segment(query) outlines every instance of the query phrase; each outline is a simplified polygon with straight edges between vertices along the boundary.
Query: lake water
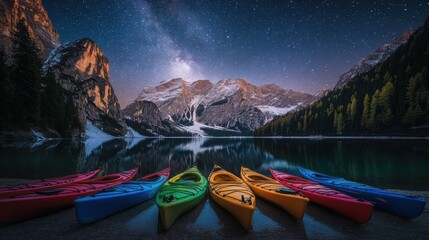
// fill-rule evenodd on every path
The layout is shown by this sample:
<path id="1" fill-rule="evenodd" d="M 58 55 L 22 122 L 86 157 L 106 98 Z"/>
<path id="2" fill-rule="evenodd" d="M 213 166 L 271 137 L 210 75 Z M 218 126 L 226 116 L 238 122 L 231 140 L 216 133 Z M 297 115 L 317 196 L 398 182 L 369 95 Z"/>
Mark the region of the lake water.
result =
<path id="1" fill-rule="evenodd" d="M 429 190 L 429 141 L 383 140 L 319 140 L 297 139 L 247 138 L 148 138 L 144 139 L 116 139 L 105 141 L 94 139 L 85 142 L 59 141 L 52 141 L 34 146 L 28 145 L 2 145 L 0 156 L 0 178 L 21 178 L 36 179 L 89 171 L 99 168 L 104 173 L 113 173 L 126 170 L 136 166 L 140 167 L 139 176 L 150 173 L 171 165 L 173 175 L 195 165 L 207 176 L 215 163 L 232 172 L 239 175 L 240 166 L 244 165 L 258 172 L 269 175 L 269 168 L 273 168 L 287 173 L 298 174 L 296 167 L 300 166 L 324 173 L 374 185 L 379 187 L 412 190 Z"/>
<path id="2" fill-rule="evenodd" d="M 297 167 L 301 166 L 317 171 L 384 188 L 428 192 L 429 188 L 429 140 L 322 140 L 255 138 L 147 138 L 145 139 L 116 139 L 105 141 L 95 139 L 84 142 L 60 141 L 52 141 L 38 144 L 1 144 L 0 161 L 0 178 L 18 178 L 37 179 L 64 175 L 97 169 L 101 169 L 103 174 L 119 172 L 138 166 L 140 176 L 171 166 L 172 176 L 194 165 L 207 177 L 215 163 L 238 175 L 241 164 L 269 176 L 269 167 L 288 173 L 298 174 Z M 429 234 L 427 227 L 429 220 L 427 212 L 415 220 L 407 221 L 388 214 L 376 211 L 371 221 L 364 225 L 356 225 L 333 213 L 314 204 L 309 204 L 303 221 L 297 221 L 278 208 L 262 200 L 258 200 L 251 232 L 245 233 L 233 217 L 215 203 L 208 196 L 202 203 L 178 220 L 167 233 L 160 232 L 157 220 L 158 214 L 154 199 L 89 226 L 80 226 L 74 218 L 74 213 L 71 209 L 9 226 L 0 229 L 6 236 L 20 230 L 22 238 L 35 237 L 33 229 L 40 228 L 42 232 L 51 236 L 65 236 L 71 238 L 90 236 L 97 233 L 112 238 L 126 236 L 133 238 L 150 237 L 176 238 L 177 236 L 197 238 L 204 237 L 266 238 L 289 237 L 303 239 L 320 239 L 379 238 L 379 232 L 383 232 L 385 238 L 407 239 Z M 114 233 L 106 233 L 105 229 L 116 229 Z M 61 227 L 54 225 L 55 222 L 61 222 Z M 121 222 L 121 228 L 116 227 Z"/>

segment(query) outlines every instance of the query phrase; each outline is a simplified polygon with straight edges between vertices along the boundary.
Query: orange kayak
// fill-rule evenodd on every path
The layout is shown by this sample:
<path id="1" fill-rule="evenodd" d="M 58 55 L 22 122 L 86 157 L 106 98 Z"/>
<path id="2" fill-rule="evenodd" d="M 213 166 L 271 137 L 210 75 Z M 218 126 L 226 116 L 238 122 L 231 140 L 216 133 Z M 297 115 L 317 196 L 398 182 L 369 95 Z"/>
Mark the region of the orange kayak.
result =
<path id="1" fill-rule="evenodd" d="M 209 176 L 209 191 L 212 199 L 232 214 L 240 223 L 244 229 L 249 230 L 251 227 L 253 215 L 256 205 L 256 201 L 255 196 L 252 191 L 240 178 L 216 165 L 215 165 Z"/>
<path id="2" fill-rule="evenodd" d="M 294 217 L 298 219 L 302 219 L 308 202 L 310 202 L 308 198 L 300 195 L 293 190 L 279 183 L 278 181 L 255 172 L 247 168 L 242 166 L 241 169 L 241 177 L 246 184 L 253 190 L 257 196 L 263 198 L 268 201 L 278 206 L 286 211 Z"/>

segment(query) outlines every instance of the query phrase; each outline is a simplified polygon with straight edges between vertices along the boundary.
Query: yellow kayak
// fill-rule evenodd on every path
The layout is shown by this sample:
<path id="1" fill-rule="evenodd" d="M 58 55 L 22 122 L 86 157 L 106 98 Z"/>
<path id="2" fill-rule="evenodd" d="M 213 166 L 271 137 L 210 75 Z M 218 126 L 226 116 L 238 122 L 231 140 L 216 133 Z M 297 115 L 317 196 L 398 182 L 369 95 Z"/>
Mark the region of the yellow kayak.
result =
<path id="1" fill-rule="evenodd" d="M 215 165 L 209 176 L 209 188 L 212 199 L 236 217 L 245 230 L 249 230 L 252 223 L 253 214 L 255 210 L 256 202 L 255 196 L 252 191 L 240 178 L 216 165 Z"/>
<path id="2" fill-rule="evenodd" d="M 289 213 L 294 217 L 298 219 L 302 219 L 308 202 L 311 201 L 306 197 L 304 197 L 298 194 L 294 191 L 286 187 L 275 180 L 258 173 L 254 172 L 247 168 L 242 166 L 241 169 L 241 177 L 246 184 L 254 191 L 257 196 L 263 198 L 268 201 L 275 204 Z"/>

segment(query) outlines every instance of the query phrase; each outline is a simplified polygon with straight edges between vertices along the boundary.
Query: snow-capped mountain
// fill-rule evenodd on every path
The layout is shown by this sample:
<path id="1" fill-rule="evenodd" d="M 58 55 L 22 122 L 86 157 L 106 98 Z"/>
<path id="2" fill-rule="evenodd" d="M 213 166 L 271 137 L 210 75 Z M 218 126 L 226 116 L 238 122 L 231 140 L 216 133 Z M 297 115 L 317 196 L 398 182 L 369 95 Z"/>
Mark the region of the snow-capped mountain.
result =
<path id="1" fill-rule="evenodd" d="M 179 78 L 176 78 L 162 83 L 154 87 L 146 87 L 134 102 L 147 101 L 152 102 L 158 107 L 162 119 L 167 119 L 177 124 L 179 129 L 185 131 L 198 135 L 209 135 L 220 131 L 228 135 L 236 135 L 243 132 L 249 132 L 277 116 L 282 115 L 292 110 L 301 105 L 305 105 L 313 101 L 315 97 L 309 94 L 297 92 L 290 90 L 284 89 L 277 85 L 273 84 L 258 86 L 253 85 L 242 79 L 225 79 L 214 84 L 208 80 L 199 80 L 191 83 Z M 130 119 L 136 115 L 129 111 L 129 106 L 125 112 L 126 118 Z"/>
<path id="2" fill-rule="evenodd" d="M 354 65 L 352 68 L 340 76 L 338 81 L 334 88 L 334 90 L 338 89 L 342 87 L 350 80 L 354 77 L 358 75 L 366 72 L 370 70 L 374 66 L 380 63 L 385 61 L 398 47 L 408 42 L 410 36 L 415 32 L 410 30 L 405 32 L 393 39 L 390 43 L 386 43 Z"/>

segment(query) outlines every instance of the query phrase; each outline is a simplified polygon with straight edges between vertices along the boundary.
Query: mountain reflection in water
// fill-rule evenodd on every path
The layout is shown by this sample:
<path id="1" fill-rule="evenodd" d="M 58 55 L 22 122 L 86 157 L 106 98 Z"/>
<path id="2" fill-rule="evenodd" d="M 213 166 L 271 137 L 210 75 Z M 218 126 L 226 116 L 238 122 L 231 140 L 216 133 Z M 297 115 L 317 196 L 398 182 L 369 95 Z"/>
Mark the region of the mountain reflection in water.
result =
<path id="1" fill-rule="evenodd" d="M 269 176 L 269 168 L 274 168 L 278 170 L 298 175 L 297 167 L 302 166 L 313 170 L 370 184 L 380 187 L 416 190 L 428 190 L 429 174 L 429 162 L 427 158 L 429 154 L 429 141 L 373 140 L 318 140 L 296 139 L 250 138 L 130 138 L 105 140 L 101 139 L 90 139 L 82 142 L 70 141 L 51 141 L 36 145 L 16 144 L 9 145 L 3 144 L 0 148 L 0 178 L 31 178 L 35 179 L 58 176 L 79 172 L 84 172 L 98 168 L 102 170 L 102 174 L 118 172 L 139 166 L 139 176 L 148 174 L 171 165 L 171 176 L 181 172 L 194 165 L 207 177 L 215 163 L 239 176 L 240 166 L 244 165 L 256 171 Z"/>

